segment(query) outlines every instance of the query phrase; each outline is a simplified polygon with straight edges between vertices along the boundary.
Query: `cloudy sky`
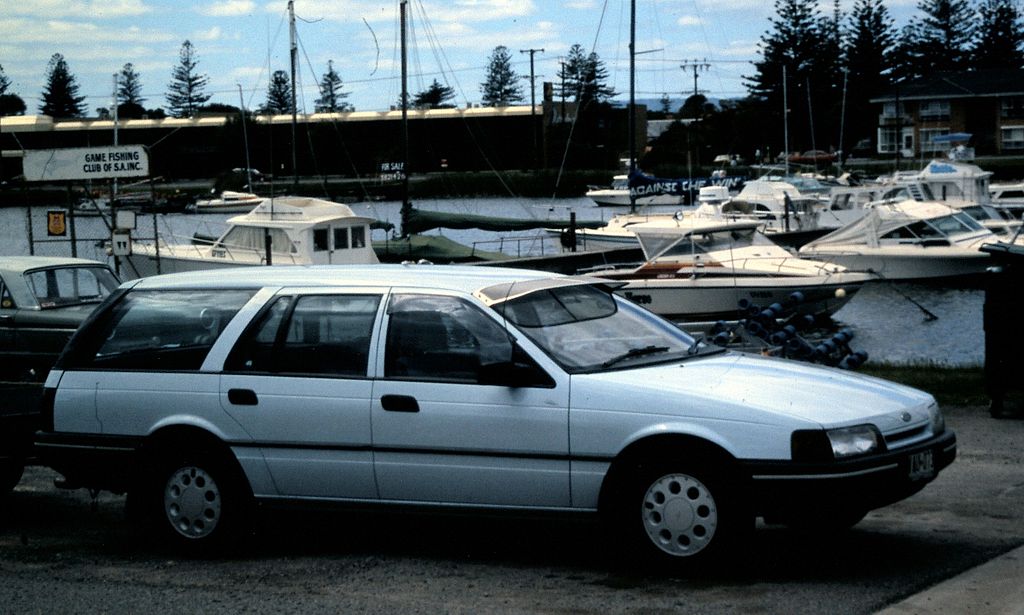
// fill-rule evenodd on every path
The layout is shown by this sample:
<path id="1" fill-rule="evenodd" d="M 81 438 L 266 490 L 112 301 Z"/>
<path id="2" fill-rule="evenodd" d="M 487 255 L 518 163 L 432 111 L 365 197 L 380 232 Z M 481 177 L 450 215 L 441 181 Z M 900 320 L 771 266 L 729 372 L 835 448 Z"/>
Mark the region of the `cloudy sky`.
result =
<path id="1" fill-rule="evenodd" d="M 171 0 L 3 0 L 0 15 L 0 64 L 32 114 L 38 109 L 48 61 L 54 53 L 62 53 L 79 84 L 89 112 L 110 105 L 114 73 L 130 61 L 141 75 L 145 107 L 165 106 L 165 92 L 183 40 L 191 40 L 199 56 L 199 71 L 208 75 L 212 101 L 239 105 L 239 85 L 247 107 L 256 107 L 265 100 L 268 77 L 274 70 L 288 70 L 287 0 L 217 0 L 198 2 Z M 410 0 L 410 91 L 422 91 L 435 79 L 454 88 L 459 105 L 478 102 L 488 56 L 497 44 L 510 48 L 518 74 L 529 78 L 529 56 L 519 50 L 536 49 L 537 97 L 543 81 L 556 81 L 559 61 L 573 43 L 595 50 L 606 63 L 613 86 L 627 98 L 629 1 L 623 0 Z M 679 99 L 693 91 L 693 63 L 700 64 L 698 87 L 714 98 L 744 95 L 742 76 L 751 74 L 759 38 L 769 27 L 773 0 L 637 0 L 637 97 L 657 99 L 664 91 Z M 296 0 L 299 58 L 300 108 L 312 111 L 319 79 L 331 59 L 350 93 L 348 101 L 360 110 L 384 110 L 398 99 L 398 0 Z M 890 0 L 888 6 L 900 26 L 912 13 L 914 0 Z M 850 8 L 853 0 L 842 0 L 843 8 Z"/>

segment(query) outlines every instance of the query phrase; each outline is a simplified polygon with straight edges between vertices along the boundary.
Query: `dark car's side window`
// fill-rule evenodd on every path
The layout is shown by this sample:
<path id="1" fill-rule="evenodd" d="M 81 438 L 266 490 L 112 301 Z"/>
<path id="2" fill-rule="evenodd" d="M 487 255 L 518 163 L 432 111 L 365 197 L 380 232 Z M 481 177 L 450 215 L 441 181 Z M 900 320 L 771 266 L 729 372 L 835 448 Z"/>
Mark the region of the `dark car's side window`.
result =
<path id="1" fill-rule="evenodd" d="M 371 335 L 381 297 L 377 295 L 310 295 L 298 297 L 282 297 L 273 302 L 242 337 L 228 358 L 225 369 L 234 372 L 286 373 L 351 377 L 366 377 Z"/>
<path id="2" fill-rule="evenodd" d="M 17 307 L 9 290 L 1 278 L 0 280 L 0 309 L 14 309 Z"/>
<path id="3" fill-rule="evenodd" d="M 207 291 L 138 291 L 129 293 L 98 320 L 73 354 L 68 367 L 135 370 L 188 371 L 200 368 L 208 352 L 230 320 L 255 295 L 253 290 L 211 290 Z"/>
<path id="4" fill-rule="evenodd" d="M 385 364 L 385 376 L 389 378 L 474 383 L 479 382 L 481 366 L 510 360 L 512 353 L 511 341 L 507 332 L 481 310 L 458 298 L 443 296 L 415 295 L 395 295 L 390 302 Z"/>

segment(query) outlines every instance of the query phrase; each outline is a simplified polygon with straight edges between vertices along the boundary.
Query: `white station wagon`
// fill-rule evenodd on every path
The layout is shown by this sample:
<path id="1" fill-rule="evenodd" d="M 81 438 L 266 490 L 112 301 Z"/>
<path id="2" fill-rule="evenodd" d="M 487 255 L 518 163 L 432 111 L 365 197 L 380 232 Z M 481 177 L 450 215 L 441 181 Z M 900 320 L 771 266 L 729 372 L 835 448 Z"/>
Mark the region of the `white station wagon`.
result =
<path id="1" fill-rule="evenodd" d="M 71 486 L 126 492 L 171 541 L 193 551 L 219 547 L 246 534 L 256 504 L 334 503 L 484 512 L 603 513 L 617 533 L 653 557 L 688 565 L 715 556 L 753 530 L 755 518 L 795 525 L 852 526 L 870 510 L 913 495 L 955 459 L 956 443 L 931 395 L 904 386 L 830 368 L 730 352 L 700 343 L 672 324 L 613 294 L 614 282 L 502 268 L 411 265 L 246 268 L 160 276 L 126 283 L 79 329 L 46 381 L 43 430 L 36 435 L 42 456 Z"/>

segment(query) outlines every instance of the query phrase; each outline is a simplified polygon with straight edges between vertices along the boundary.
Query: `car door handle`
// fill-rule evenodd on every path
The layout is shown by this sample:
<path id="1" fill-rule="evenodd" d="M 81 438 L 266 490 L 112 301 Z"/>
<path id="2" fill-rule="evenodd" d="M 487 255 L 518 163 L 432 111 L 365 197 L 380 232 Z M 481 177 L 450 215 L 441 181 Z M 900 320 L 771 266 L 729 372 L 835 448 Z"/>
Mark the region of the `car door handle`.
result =
<path id="1" fill-rule="evenodd" d="M 253 406 L 258 404 L 258 399 L 256 394 L 254 391 L 247 389 L 229 389 L 228 394 L 228 401 L 234 405 L 251 405 Z"/>
<path id="2" fill-rule="evenodd" d="M 398 412 L 407 412 L 412 413 L 419 412 L 419 408 L 418 403 L 414 397 L 402 395 L 385 395 L 381 397 L 381 405 L 385 411 Z"/>

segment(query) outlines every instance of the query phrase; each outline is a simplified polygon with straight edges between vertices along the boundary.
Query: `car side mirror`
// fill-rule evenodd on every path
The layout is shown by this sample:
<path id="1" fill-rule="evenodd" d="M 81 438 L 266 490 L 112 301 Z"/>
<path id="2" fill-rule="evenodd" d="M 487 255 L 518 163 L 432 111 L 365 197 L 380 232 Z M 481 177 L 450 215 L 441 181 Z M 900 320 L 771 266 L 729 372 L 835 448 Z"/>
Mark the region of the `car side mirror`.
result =
<path id="1" fill-rule="evenodd" d="M 510 360 L 480 365 L 478 382 L 483 385 L 502 386 L 515 388 L 528 387 L 549 387 L 555 385 L 550 376 L 537 366 L 531 363 Z"/>

